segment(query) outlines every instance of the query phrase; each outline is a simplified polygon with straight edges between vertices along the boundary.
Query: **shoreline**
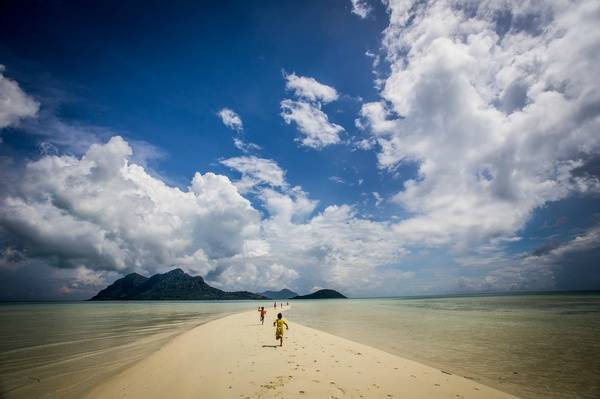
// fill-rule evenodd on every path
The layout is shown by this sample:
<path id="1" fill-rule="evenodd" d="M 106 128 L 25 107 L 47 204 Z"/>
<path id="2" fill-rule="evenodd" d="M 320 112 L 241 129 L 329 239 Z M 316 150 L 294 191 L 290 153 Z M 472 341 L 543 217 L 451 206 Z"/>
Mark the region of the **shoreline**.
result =
<path id="1" fill-rule="evenodd" d="M 33 397 L 56 398 L 79 398 L 83 397 L 96 387 L 106 382 L 123 372 L 135 366 L 141 361 L 151 356 L 178 337 L 190 331 L 203 325 L 247 310 L 247 309 L 207 315 L 207 319 L 199 318 L 193 319 L 180 325 L 148 333 L 132 340 L 122 341 L 115 346 L 104 345 L 100 347 L 70 351 L 51 362 L 46 359 L 38 360 L 34 358 L 33 365 L 25 367 L 22 365 L 14 370 L 10 370 L 0 378 L 0 398 L 29 398 Z M 67 340 L 48 344 L 37 345 L 41 348 L 68 345 L 75 341 Z M 105 335 L 80 340 L 87 342 L 109 340 Z M 33 346 L 27 346 L 16 351 L 30 351 Z M 49 356 L 38 350 L 37 356 Z M 111 333 L 118 339 L 119 333 Z"/>
<path id="2" fill-rule="evenodd" d="M 232 312 L 218 315 L 214 319 L 206 320 L 197 323 L 190 324 L 189 326 L 181 327 L 180 330 L 171 335 L 167 340 L 163 342 L 152 351 L 145 356 L 127 363 L 127 364 L 120 366 L 116 369 L 110 371 L 101 377 L 96 377 L 98 381 L 81 392 L 81 397 L 87 397 L 97 388 L 102 385 L 110 382 L 111 380 L 130 369 L 136 367 L 139 363 L 152 356 L 179 337 L 195 329 L 200 328 L 205 325 L 233 315 L 239 314 L 246 311 L 240 312 Z"/>
<path id="3" fill-rule="evenodd" d="M 351 342 L 358 343 L 384 352 L 402 359 L 414 362 L 440 371 L 444 373 L 453 375 L 467 379 L 488 387 L 519 397 L 517 393 L 504 390 L 502 385 L 498 381 L 472 370 L 455 365 L 448 362 L 438 362 L 420 358 L 411 354 L 405 352 L 397 353 L 382 346 L 372 343 L 366 342 L 351 336 L 351 334 L 345 335 L 327 331 L 317 326 L 313 326 L 302 324 L 305 327 L 309 328 L 347 340 Z"/>
<path id="4" fill-rule="evenodd" d="M 90 389 L 85 398 L 119 397 L 136 398 L 161 398 L 169 395 L 176 398 L 219 397 L 259 398 L 292 397 L 304 398 L 381 397 L 390 398 L 405 397 L 450 398 L 515 398 L 515 396 L 466 378 L 356 342 L 287 320 L 291 330 L 286 331 L 283 347 L 275 347 L 272 308 L 268 308 L 264 326 L 259 324 L 257 311 L 235 313 L 206 322 L 175 336 L 156 351 Z M 289 306 L 280 311 L 287 312 Z"/>
<path id="5" fill-rule="evenodd" d="M 84 389 L 81 393 L 81 397 L 86 397 L 98 387 L 109 382 L 122 373 L 137 366 L 138 364 L 162 349 L 180 336 L 204 325 L 238 313 L 233 312 L 233 313 L 222 314 L 212 319 L 202 321 L 198 323 L 194 323 L 184 327 L 180 327 L 180 330 L 169 336 L 168 339 L 158 345 L 153 351 L 138 359 L 127 362 L 115 369 L 111 369 L 101 377 L 90 377 L 98 381 L 96 383 Z"/>

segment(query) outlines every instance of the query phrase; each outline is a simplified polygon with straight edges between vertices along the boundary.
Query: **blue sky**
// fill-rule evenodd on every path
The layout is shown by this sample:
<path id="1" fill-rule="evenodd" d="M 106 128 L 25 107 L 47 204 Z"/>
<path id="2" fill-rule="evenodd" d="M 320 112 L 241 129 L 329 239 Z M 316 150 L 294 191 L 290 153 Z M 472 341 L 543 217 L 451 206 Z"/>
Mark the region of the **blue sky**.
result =
<path id="1" fill-rule="evenodd" d="M 336 176 L 355 182 L 365 174 L 370 174 L 367 191 L 385 190 L 389 176 L 377 173 L 374 154 L 354 151 L 349 147 L 326 148 L 322 151 L 302 150 L 294 142 L 295 128 L 284 124 L 279 116 L 279 102 L 287 97 L 283 72 L 307 75 L 333 86 L 344 96 L 340 101 L 327 107 L 331 120 L 348 127 L 347 138 L 363 136 L 353 125 L 361 105 L 360 96 L 366 100 L 378 98 L 371 77 L 371 60 L 363 54 L 368 50 L 378 51 L 380 31 L 385 27 L 384 5 L 378 7 L 382 19 L 369 18 L 360 24 L 350 10 L 351 6 L 341 2 L 316 2 L 309 7 L 292 2 L 260 8 L 236 3 L 207 7 L 182 3 L 175 7 L 147 9 L 141 7 L 119 8 L 116 19 L 114 6 L 103 9 L 78 9 L 56 5 L 37 10 L 12 10 L 23 13 L 21 23 L 7 15 L 15 26 L 6 51 L 15 64 L 15 77 L 23 74 L 21 85 L 34 95 L 47 96 L 58 103 L 57 116 L 95 126 L 107 127 L 132 139 L 147 141 L 164 152 L 169 160 L 156 166 L 185 186 L 195 171 L 213 170 L 216 159 L 231 157 L 240 152 L 232 145 L 231 132 L 214 115 L 225 106 L 243 116 L 246 137 L 264 148 L 263 154 L 285 165 L 290 180 L 305 187 L 325 204 L 358 201 L 357 190 L 332 189 L 328 176 Z M 66 91 L 65 98 L 55 98 L 54 90 Z M 38 35 L 45 37 L 41 44 L 37 39 Z M 21 65 L 26 63 L 35 63 L 28 68 Z M 123 21 L 136 20 L 130 26 Z M 339 60 L 349 60 L 340 67 Z M 40 74 L 48 77 L 39 82 Z M 225 167 L 220 173 L 230 173 Z"/>
<path id="2" fill-rule="evenodd" d="M 0 193 L 0 270 L 5 298 L 84 298 L 121 275 L 134 271 L 147 275 L 179 266 L 223 289 L 259 290 L 288 287 L 304 293 L 320 287 L 333 287 L 355 296 L 394 295 L 482 291 L 600 288 L 600 272 L 596 267 L 600 233 L 598 107 L 600 97 L 595 77 L 600 39 L 584 30 L 599 11 L 593 1 L 577 1 L 570 10 L 555 2 L 536 6 L 510 2 L 498 5 L 481 2 L 278 1 L 261 3 L 237 2 L 106 3 L 91 8 L 63 1 L 31 5 L 3 4 L 0 14 L 1 107 L 0 126 L 3 189 Z M 241 123 L 228 126 L 220 111 L 229 110 Z"/>

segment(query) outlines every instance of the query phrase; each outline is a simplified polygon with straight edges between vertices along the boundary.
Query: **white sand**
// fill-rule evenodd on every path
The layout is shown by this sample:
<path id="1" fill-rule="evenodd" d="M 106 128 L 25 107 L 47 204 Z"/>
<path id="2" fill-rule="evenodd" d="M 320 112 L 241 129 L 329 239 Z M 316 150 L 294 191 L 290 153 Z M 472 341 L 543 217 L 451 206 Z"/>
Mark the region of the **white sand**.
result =
<path id="1" fill-rule="evenodd" d="M 289 329 L 285 335 L 283 347 L 276 347 L 273 327 L 274 313 L 272 307 L 268 312 L 264 326 L 260 325 L 258 311 L 237 314 L 204 324 L 181 335 L 150 356 L 92 390 L 88 398 L 307 398 L 513 398 L 513 396 L 456 375 L 450 375 L 436 369 L 354 342 L 288 321 Z"/>

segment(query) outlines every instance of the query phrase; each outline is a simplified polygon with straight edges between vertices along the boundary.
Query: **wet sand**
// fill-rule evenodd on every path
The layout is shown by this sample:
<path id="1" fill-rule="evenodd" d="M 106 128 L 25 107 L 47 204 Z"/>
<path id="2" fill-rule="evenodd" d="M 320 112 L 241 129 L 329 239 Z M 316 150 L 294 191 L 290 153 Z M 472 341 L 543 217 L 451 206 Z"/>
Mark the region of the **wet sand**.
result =
<path id="1" fill-rule="evenodd" d="M 159 350 L 138 363 L 94 388 L 86 397 L 91 398 L 293 398 L 515 398 L 510 395 L 468 379 L 384 352 L 380 350 L 297 324 L 292 320 L 287 320 L 290 329 L 285 332 L 283 347 L 279 347 L 274 336 L 274 313 L 272 308 L 268 310 L 264 326 L 260 324 L 257 311 L 240 313 L 209 322 L 178 336 Z"/>

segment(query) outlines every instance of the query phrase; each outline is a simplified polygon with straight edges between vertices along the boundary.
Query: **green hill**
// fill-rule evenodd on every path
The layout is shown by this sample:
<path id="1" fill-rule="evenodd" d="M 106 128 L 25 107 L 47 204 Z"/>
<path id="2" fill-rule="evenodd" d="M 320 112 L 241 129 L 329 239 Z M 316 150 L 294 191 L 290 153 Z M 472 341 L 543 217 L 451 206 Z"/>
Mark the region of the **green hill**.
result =
<path id="1" fill-rule="evenodd" d="M 163 274 L 156 274 L 149 278 L 136 273 L 132 273 L 116 281 L 90 299 L 91 301 L 110 300 L 227 300 L 256 299 L 267 299 L 263 296 L 246 291 L 228 292 L 212 287 L 205 283 L 202 277 L 198 276 L 193 277 L 178 268 Z"/>
<path id="2" fill-rule="evenodd" d="M 290 299 L 342 299 L 347 297 L 337 291 L 330 289 L 323 289 L 315 292 L 311 294 L 301 296 L 297 296 Z"/>

